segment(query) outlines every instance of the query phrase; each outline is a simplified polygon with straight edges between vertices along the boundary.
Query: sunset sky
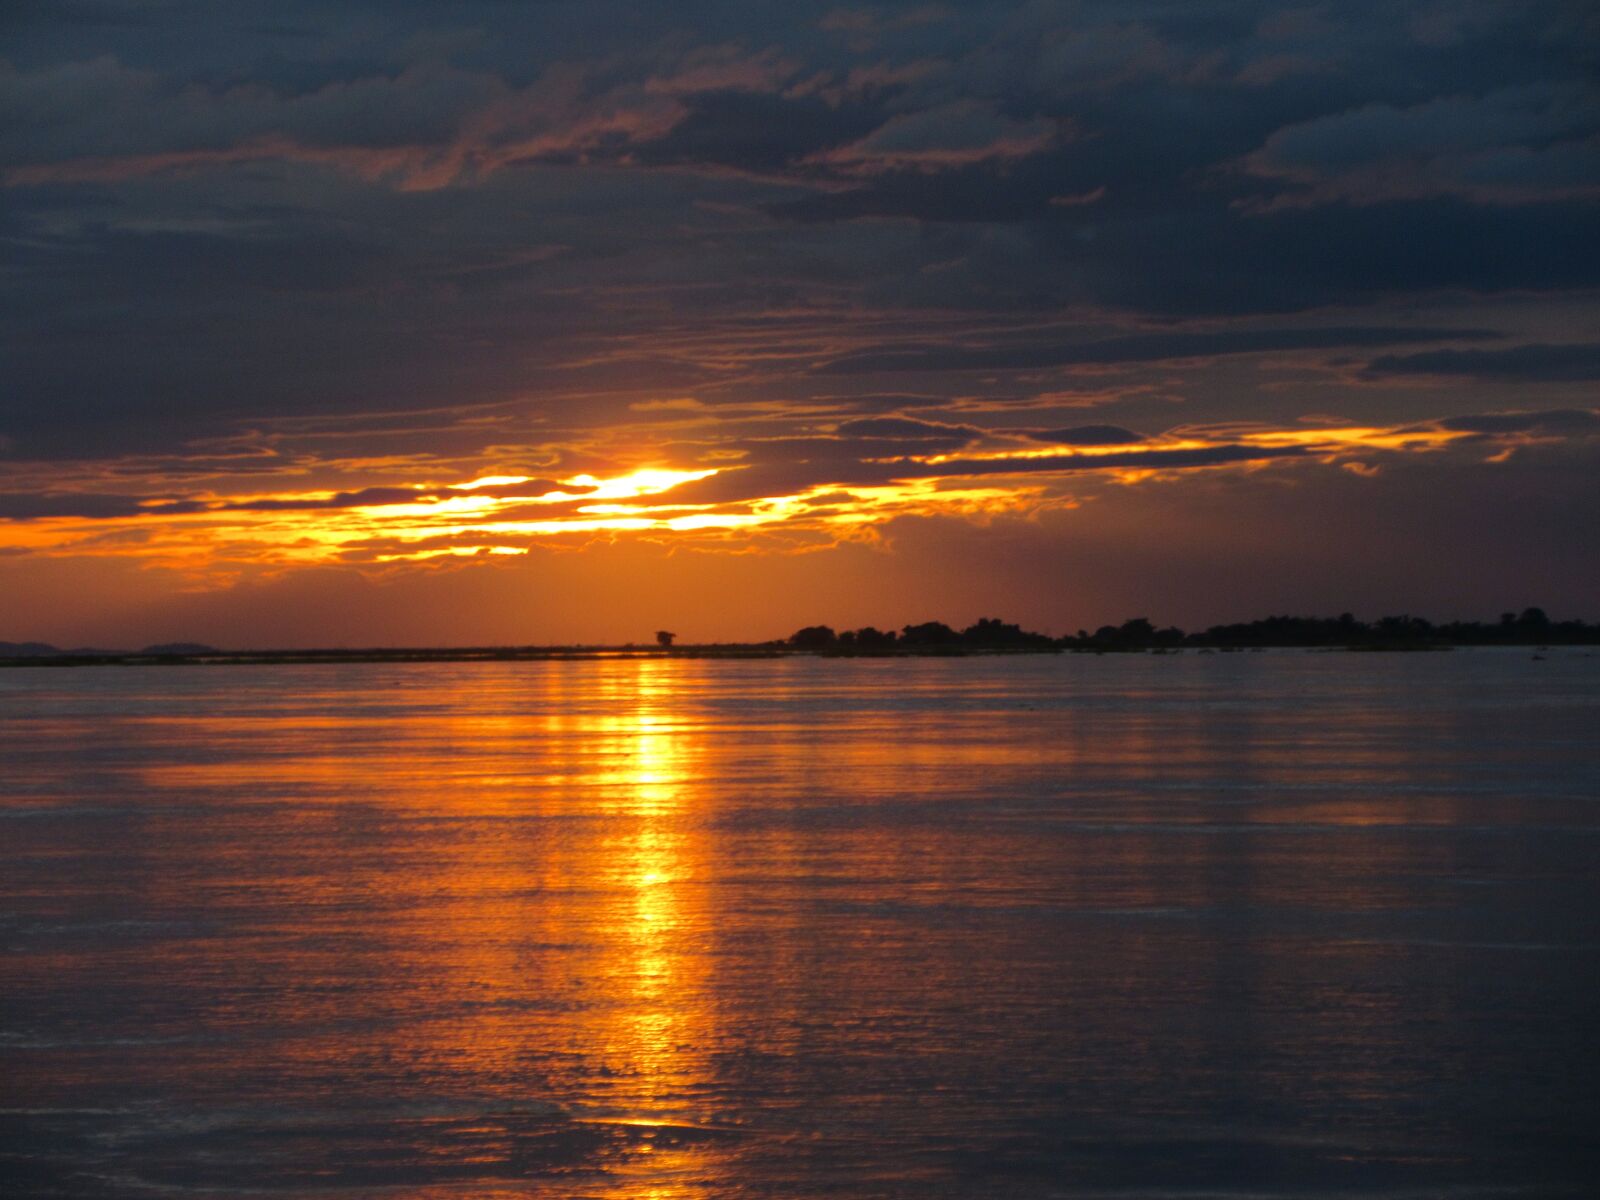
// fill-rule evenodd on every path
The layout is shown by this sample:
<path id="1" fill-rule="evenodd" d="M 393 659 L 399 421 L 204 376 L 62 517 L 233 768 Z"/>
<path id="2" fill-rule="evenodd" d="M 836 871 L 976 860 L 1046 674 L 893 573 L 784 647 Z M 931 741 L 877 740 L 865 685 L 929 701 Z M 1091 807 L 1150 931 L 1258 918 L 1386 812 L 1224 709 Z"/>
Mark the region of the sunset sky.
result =
<path id="1" fill-rule="evenodd" d="M 503 3 L 8 0 L 0 10 L 0 639 L 120 646 L 178 639 L 247 646 L 646 641 L 663 626 L 691 642 L 781 636 L 812 621 L 847 626 L 996 615 L 1056 634 L 1140 614 L 1188 627 L 1282 611 L 1482 618 L 1536 603 L 1558 616 L 1600 617 L 1600 13 L 1572 2 L 1196 3 Z"/>

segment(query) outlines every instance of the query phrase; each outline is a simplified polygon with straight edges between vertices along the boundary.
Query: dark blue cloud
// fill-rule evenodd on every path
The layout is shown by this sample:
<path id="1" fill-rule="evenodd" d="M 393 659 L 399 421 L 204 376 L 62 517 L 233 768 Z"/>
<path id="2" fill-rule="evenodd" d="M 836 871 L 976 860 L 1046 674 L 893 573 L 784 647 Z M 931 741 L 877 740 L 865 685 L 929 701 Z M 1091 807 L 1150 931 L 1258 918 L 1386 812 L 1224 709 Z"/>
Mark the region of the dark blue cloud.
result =
<path id="1" fill-rule="evenodd" d="M 1390 375 L 1429 375 L 1470 377 L 1483 379 L 1537 382 L 1583 381 L 1600 379 L 1600 343 L 1534 343 L 1497 350 L 1437 350 L 1413 354 L 1378 356 L 1367 365 L 1368 374 L 1379 377 Z"/>
<path id="2" fill-rule="evenodd" d="M 963 443 L 973 441 L 982 431 L 970 426 L 958 426 L 901 417 L 858 418 L 843 422 L 836 429 L 841 436 L 868 439 L 890 439 L 927 440 L 941 442 L 957 440 Z"/>
<path id="3" fill-rule="evenodd" d="M 1144 435 L 1118 426 L 1099 424 L 1031 432 L 1027 436 L 1039 441 L 1058 445 L 1081 446 L 1101 446 L 1131 444 L 1146 440 Z"/>
<path id="4" fill-rule="evenodd" d="M 1162 364 L 1176 374 L 1227 355 L 1456 343 L 1372 360 L 1372 378 L 1428 373 L 1556 385 L 1593 378 L 1584 350 L 1462 347 L 1502 327 L 1507 303 L 1532 294 L 1586 314 L 1599 283 L 1593 17 L 1566 3 L 1353 4 L 1292 11 L 1267 2 L 834 5 L 722 0 L 570 4 L 185 0 L 19 0 L 0 9 L 7 56 L 0 71 L 0 238 L 4 244 L 0 455 L 44 459 L 162 452 L 289 417 L 504 408 L 519 424 L 481 433 L 477 446 L 581 439 L 641 401 L 683 393 L 714 403 L 775 396 L 829 414 L 893 414 L 993 394 L 989 373 Z M 472 433 L 430 419 L 436 443 L 469 449 Z M 1237 416 L 1216 396 L 1205 421 Z"/>
<path id="5" fill-rule="evenodd" d="M 1587 434 L 1600 433 L 1600 414 L 1592 410 L 1566 409 L 1538 412 L 1490 413 L 1444 418 L 1436 423 L 1439 428 L 1452 431 L 1489 435 L 1527 433 Z"/>
<path id="6" fill-rule="evenodd" d="M 1075 344 L 1058 340 L 1023 342 L 978 347 L 922 346 L 868 351 L 849 355 L 821 365 L 817 370 L 827 374 L 853 374 L 901 371 L 984 371 L 1130 363 L 1341 347 L 1444 340 L 1479 340 L 1495 336 L 1492 331 L 1478 329 L 1351 327 L 1229 330 L 1209 332 L 1165 332 L 1127 336 Z"/>

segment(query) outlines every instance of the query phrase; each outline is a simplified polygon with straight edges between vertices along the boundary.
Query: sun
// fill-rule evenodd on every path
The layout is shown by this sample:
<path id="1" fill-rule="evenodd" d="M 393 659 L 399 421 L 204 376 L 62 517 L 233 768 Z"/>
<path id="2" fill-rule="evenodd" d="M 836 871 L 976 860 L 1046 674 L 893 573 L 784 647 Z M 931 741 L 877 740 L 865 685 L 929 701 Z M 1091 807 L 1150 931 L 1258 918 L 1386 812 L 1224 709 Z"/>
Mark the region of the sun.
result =
<path id="1" fill-rule="evenodd" d="M 562 482 L 594 490 L 585 493 L 585 499 L 600 500 L 626 499 L 663 492 L 685 483 L 699 480 L 717 474 L 716 468 L 693 471 L 688 471 L 657 468 L 644 468 L 622 476 L 606 479 L 587 474 L 570 477 Z"/>

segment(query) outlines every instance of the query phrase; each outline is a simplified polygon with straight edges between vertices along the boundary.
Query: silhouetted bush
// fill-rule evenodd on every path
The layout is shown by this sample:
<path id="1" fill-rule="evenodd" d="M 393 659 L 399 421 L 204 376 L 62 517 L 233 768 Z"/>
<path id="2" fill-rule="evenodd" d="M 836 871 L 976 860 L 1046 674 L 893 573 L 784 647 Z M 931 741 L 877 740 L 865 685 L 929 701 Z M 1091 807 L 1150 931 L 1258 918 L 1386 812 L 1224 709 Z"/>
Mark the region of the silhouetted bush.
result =
<path id="1" fill-rule="evenodd" d="M 954 645 L 958 639 L 956 632 L 944 623 L 935 621 L 916 625 L 907 625 L 901 630 L 900 645 L 910 647 L 944 647 Z"/>
<path id="2" fill-rule="evenodd" d="M 1054 646 L 1054 640 L 1045 635 L 1026 631 L 1016 624 L 1008 624 L 996 618 L 980 618 L 975 624 L 962 631 L 959 638 L 963 644 L 976 648 L 1045 648 Z"/>
<path id="3" fill-rule="evenodd" d="M 797 649 L 808 650 L 825 650 L 834 646 L 838 639 L 833 629 L 824 625 L 801 628 L 789 638 L 789 644 Z"/>
<path id="4" fill-rule="evenodd" d="M 792 649 L 838 654 L 937 653 L 1064 650 L 1132 652 L 1189 648 L 1252 649 L 1268 647 L 1414 649 L 1453 645 L 1600 644 L 1600 626 L 1577 621 L 1554 622 L 1540 608 L 1527 608 L 1520 613 L 1504 612 L 1496 623 L 1458 622 L 1439 624 L 1408 614 L 1388 615 L 1366 624 L 1347 612 L 1333 618 L 1275 615 L 1249 622 L 1213 626 L 1193 634 L 1173 626 L 1159 627 L 1144 616 L 1055 639 L 994 617 L 984 617 L 959 632 L 937 620 L 905 626 L 899 635 L 869 626 L 837 634 L 826 625 L 810 626 L 792 635 L 786 643 Z"/>

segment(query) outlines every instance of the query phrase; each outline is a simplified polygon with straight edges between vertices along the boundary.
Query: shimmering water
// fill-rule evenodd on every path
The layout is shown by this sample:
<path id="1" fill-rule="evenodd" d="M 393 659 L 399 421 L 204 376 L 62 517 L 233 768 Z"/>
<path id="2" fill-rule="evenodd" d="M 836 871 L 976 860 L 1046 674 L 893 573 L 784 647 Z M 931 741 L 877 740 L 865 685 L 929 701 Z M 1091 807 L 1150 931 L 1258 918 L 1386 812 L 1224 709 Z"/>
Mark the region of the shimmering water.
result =
<path id="1" fill-rule="evenodd" d="M 29 669 L 0 672 L 0 1192 L 8 1196 L 332 1195 L 653 1197 L 1588 1196 L 1600 1170 L 1595 1097 L 1600 998 L 1600 656 L 1482 651 L 1413 655 L 1291 653 L 884 661 L 610 661 L 453 665 Z"/>

